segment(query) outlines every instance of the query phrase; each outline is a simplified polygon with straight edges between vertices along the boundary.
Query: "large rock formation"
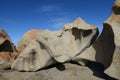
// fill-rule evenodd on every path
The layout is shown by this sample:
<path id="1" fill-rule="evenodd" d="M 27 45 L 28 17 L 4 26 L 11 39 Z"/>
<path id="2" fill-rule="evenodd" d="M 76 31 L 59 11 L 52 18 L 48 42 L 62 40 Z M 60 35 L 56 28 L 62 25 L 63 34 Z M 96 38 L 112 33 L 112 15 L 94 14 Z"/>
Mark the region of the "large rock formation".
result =
<path id="1" fill-rule="evenodd" d="M 120 79 L 120 36 L 119 38 L 120 32 L 120 0 L 116 0 L 116 1 L 112 8 L 112 15 L 104 22 L 103 26 L 103 30 L 101 35 L 94 44 L 84 51 L 81 55 L 77 56 L 78 59 L 81 58 L 88 60 L 99 62 L 103 64 L 106 70 L 105 69 L 105 73 L 107 73 L 109 75 L 118 79 Z"/>
<path id="2" fill-rule="evenodd" d="M 11 40 L 8 34 L 6 34 L 8 33 L 3 30 L 0 30 L 0 69 L 7 69 L 11 67 L 11 65 L 15 58 L 15 54 L 12 54 L 16 52 L 16 49 Z"/>
<path id="3" fill-rule="evenodd" d="M 17 51 L 16 48 L 12 42 L 10 37 L 9 36 L 6 31 L 2 30 L 0 30 L 0 52 L 4 51 L 7 52 L 13 52 Z"/>
<path id="4" fill-rule="evenodd" d="M 0 76 L 0 77 L 11 80 L 17 79 L 17 80 L 21 79 L 30 80 L 38 79 L 47 80 L 77 80 L 81 79 L 84 80 L 88 80 L 92 79 L 97 80 L 101 80 L 101 78 L 108 80 L 115 80 L 120 79 L 120 37 L 119 39 L 120 31 L 120 0 L 116 0 L 112 8 L 112 13 L 110 17 L 103 23 L 103 29 L 102 33 L 98 39 L 96 41 L 96 39 L 98 35 L 98 29 L 94 26 L 86 23 L 80 18 L 76 19 L 73 23 L 66 24 L 62 30 L 52 32 L 48 30 L 40 31 L 42 30 L 31 30 L 26 33 L 20 41 L 19 43 L 18 50 L 20 54 L 16 60 L 14 60 L 16 56 L 13 54 L 16 50 L 11 41 L 10 38 L 6 32 L 2 30 L 0 30 L 0 68 L 2 69 L 6 69 L 11 67 L 13 70 L 22 71 L 37 71 L 39 72 L 31 72 L 30 74 L 27 72 L 23 74 L 24 73 L 16 72 L 5 73 L 1 75 Z M 76 62 L 78 63 L 76 64 L 88 66 L 87 67 L 75 65 L 73 64 L 67 63 L 65 62 L 70 62 L 72 61 Z M 22 77 L 18 79 L 20 73 L 23 76 L 27 74 L 27 77 Z M 65 69 L 67 69 L 61 72 L 55 69 L 55 66 L 56 67 L 61 70 Z M 16 75 L 15 77 L 11 78 L 10 77 L 14 75 Z M 62 63 L 64 63 L 62 66 L 58 65 Z M 39 71 L 37 70 L 43 69 L 45 70 Z M 31 76 L 35 76 L 34 78 Z M 55 74 L 57 73 L 58 75 Z M 10 75 L 7 74 L 12 74 Z M 47 74 L 47 79 L 46 77 Z M 86 75 L 85 77 L 83 76 Z"/>
<path id="5" fill-rule="evenodd" d="M 115 49 L 113 55 L 112 62 L 110 66 L 105 72 L 105 73 L 109 74 L 109 75 L 117 78 L 120 79 L 120 0 L 116 0 L 116 1 L 113 6 L 112 9 L 112 15 L 108 18 L 109 19 L 105 21 L 106 24 L 110 24 L 108 25 L 111 26 L 112 29 L 114 34 L 114 39 Z"/>
<path id="6" fill-rule="evenodd" d="M 12 69 L 18 70 L 21 71 L 21 70 L 28 71 L 35 71 L 41 69 L 57 62 L 61 62 L 62 63 L 67 62 L 73 60 L 74 57 L 79 55 L 88 47 L 94 42 L 98 34 L 98 29 L 94 26 L 86 24 L 81 18 L 79 18 L 72 23 L 65 25 L 63 30 L 61 30 L 53 32 L 47 30 L 37 34 L 36 38 L 33 40 L 31 40 L 27 47 L 24 49 L 16 60 L 12 65 Z M 80 62 L 80 59 L 79 60 Z"/>
<path id="7" fill-rule="evenodd" d="M 37 40 L 32 40 L 26 48 L 21 52 L 19 56 L 13 63 L 11 68 L 15 70 L 22 71 L 36 71 L 40 69 L 45 67 L 46 66 L 51 65 L 53 63 L 53 59 L 52 61 L 51 57 L 44 48 L 44 46 L 40 45 L 39 42 L 35 41 Z"/>

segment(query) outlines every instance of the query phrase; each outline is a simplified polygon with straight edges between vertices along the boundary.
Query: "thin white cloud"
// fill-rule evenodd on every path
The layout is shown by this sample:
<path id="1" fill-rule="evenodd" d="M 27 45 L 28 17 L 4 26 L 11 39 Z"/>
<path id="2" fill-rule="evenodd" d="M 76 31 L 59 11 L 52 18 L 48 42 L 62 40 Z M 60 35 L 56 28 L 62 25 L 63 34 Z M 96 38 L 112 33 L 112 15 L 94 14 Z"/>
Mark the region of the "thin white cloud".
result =
<path id="1" fill-rule="evenodd" d="M 54 30 L 58 30 L 62 28 L 65 24 L 71 22 L 71 19 L 68 17 L 63 17 L 59 18 L 56 18 L 49 21 L 53 24 L 51 25 L 53 29 Z"/>
<path id="2" fill-rule="evenodd" d="M 43 12 L 48 12 L 57 11 L 61 8 L 60 7 L 52 5 L 44 5 L 40 7 L 40 10 Z"/>

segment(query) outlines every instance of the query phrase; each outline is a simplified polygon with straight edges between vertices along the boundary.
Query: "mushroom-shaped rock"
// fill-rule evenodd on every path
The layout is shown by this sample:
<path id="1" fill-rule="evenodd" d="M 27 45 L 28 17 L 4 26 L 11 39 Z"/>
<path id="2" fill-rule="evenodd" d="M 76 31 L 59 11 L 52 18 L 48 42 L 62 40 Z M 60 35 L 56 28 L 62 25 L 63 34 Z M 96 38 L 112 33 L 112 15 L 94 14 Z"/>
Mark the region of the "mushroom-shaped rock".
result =
<path id="1" fill-rule="evenodd" d="M 24 70 L 25 71 L 35 71 L 48 66 L 49 65 L 53 64 L 57 62 L 62 62 L 60 63 L 67 62 L 74 59 L 74 57 L 79 55 L 94 42 L 98 34 L 98 29 L 94 26 L 91 27 L 91 26 L 85 23 L 82 19 L 78 18 L 75 22 L 69 24 L 65 25 L 63 30 L 56 31 L 52 32 L 48 30 L 44 30 L 43 32 L 37 34 L 34 40 L 29 42 L 28 46 L 24 49 L 16 60 L 12 65 L 12 69 L 18 70 L 20 71 Z M 70 26 L 70 28 L 67 26 L 68 25 Z M 86 27 L 87 28 L 82 28 L 82 27 Z"/>
<path id="2" fill-rule="evenodd" d="M 66 24 L 63 29 L 62 31 L 56 32 L 52 32 L 52 34 L 47 33 L 49 34 L 45 36 L 43 35 L 42 35 L 47 44 L 52 52 L 51 54 L 53 54 L 55 59 L 59 62 L 67 62 L 73 59 L 74 59 L 74 57 L 79 55 L 87 48 L 95 41 L 98 35 L 98 31 L 97 27 L 93 26 L 94 25 L 89 25 L 85 22 L 79 17 L 80 18 L 78 18 L 72 23 Z M 38 36 L 38 41 L 40 41 L 40 38 L 43 38 Z M 47 41 L 46 39 L 47 37 Z"/>

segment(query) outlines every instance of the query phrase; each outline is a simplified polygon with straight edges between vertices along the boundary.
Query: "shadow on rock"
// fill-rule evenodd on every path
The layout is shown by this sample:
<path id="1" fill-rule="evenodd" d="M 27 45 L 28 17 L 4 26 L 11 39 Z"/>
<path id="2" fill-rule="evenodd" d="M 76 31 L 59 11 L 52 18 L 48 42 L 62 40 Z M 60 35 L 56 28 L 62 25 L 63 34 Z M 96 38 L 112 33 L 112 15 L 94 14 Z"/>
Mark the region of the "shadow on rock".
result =
<path id="1" fill-rule="evenodd" d="M 119 80 L 117 79 L 116 79 L 112 77 L 111 77 L 108 75 L 104 73 L 105 67 L 100 63 L 89 61 L 88 62 L 86 66 L 89 68 L 93 71 L 93 75 L 97 76 L 98 77 L 102 78 L 106 80 Z"/>
<path id="2" fill-rule="evenodd" d="M 64 71 L 65 69 L 65 65 L 62 63 L 58 63 L 51 65 L 45 68 L 39 70 L 45 70 L 53 68 L 55 68 L 60 71 Z"/>

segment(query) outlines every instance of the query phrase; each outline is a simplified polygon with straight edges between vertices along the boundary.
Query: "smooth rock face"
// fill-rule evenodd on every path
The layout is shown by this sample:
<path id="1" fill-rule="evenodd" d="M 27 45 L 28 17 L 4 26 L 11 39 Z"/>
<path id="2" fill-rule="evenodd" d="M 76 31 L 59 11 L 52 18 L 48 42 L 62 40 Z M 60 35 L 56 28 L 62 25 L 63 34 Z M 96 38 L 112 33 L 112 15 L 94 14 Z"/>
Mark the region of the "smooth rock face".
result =
<path id="1" fill-rule="evenodd" d="M 23 50 L 19 56 L 14 62 L 11 67 L 12 69 L 20 71 L 36 71 L 40 69 L 45 67 L 46 66 L 51 65 L 53 62 L 51 57 L 45 49 L 43 45 L 42 45 L 38 42 L 35 40 L 31 40 L 28 46 Z"/>
<path id="2" fill-rule="evenodd" d="M 91 26 L 86 23 L 80 18 L 77 19 L 72 23 L 65 25 L 63 30 L 52 32 L 48 31 L 40 33 L 37 35 L 36 40 L 45 45 L 49 48 L 48 50 L 50 55 L 54 57 L 57 62 L 67 62 L 71 60 L 76 56 L 78 55 L 88 47 L 94 42 L 98 34 L 98 29 L 94 26 L 91 25 Z M 84 28 L 85 27 L 87 28 Z"/>
<path id="3" fill-rule="evenodd" d="M 98 34 L 98 29 L 94 26 L 91 27 L 91 26 L 85 23 L 82 19 L 79 18 L 74 22 L 64 26 L 64 29 L 62 30 L 57 31 L 53 32 L 47 30 L 37 34 L 34 40 L 29 42 L 29 43 L 25 49 L 21 52 L 19 56 L 14 63 L 13 63 L 11 68 L 16 70 L 23 71 L 21 70 L 28 71 L 35 71 L 41 69 L 57 62 L 63 63 L 66 62 L 73 60 L 75 60 L 75 57 L 79 55 L 94 42 Z M 86 27 L 87 28 L 82 28 L 82 27 Z M 70 25 L 70 29 L 69 27 Z"/>
<path id="4" fill-rule="evenodd" d="M 30 40 L 32 40 L 36 37 L 37 33 L 42 32 L 42 30 L 30 30 L 24 34 L 22 38 L 18 43 L 18 45 L 17 50 L 21 52 L 24 48 L 25 49 L 28 44 L 29 44 Z"/>
<path id="5" fill-rule="evenodd" d="M 114 52 L 115 48 L 114 39 L 114 35 L 112 29 L 108 24 L 104 24 L 103 31 L 101 35 L 93 44 L 93 45 L 88 48 L 84 51 L 80 55 L 75 58 L 79 59 L 82 58 L 88 60 L 102 63 L 105 67 L 106 68 L 108 68 L 110 66 Z"/>

